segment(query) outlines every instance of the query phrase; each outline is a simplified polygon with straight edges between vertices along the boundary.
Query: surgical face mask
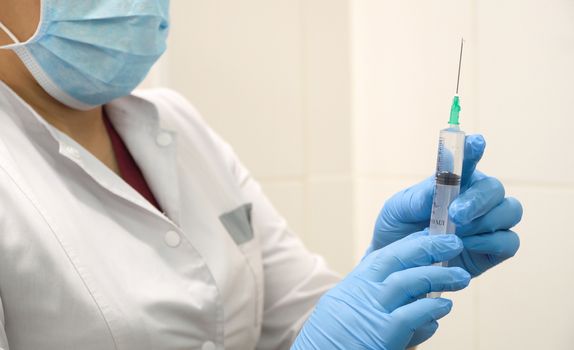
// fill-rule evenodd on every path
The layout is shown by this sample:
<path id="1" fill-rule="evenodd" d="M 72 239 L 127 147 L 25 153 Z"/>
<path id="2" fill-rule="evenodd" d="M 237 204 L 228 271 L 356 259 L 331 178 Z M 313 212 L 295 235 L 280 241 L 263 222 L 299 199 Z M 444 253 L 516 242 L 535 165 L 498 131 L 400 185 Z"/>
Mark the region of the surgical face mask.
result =
<path id="1" fill-rule="evenodd" d="M 107 103 L 116 98 L 130 94 L 144 79 L 153 65 L 165 51 L 169 20 L 169 0 L 42 0 L 40 25 L 32 38 L 25 42 L 20 42 L 1 21 L 0 27 L 15 43 L 0 48 L 14 51 L 44 90 L 54 98 L 69 107 L 80 110 L 87 110 Z"/>

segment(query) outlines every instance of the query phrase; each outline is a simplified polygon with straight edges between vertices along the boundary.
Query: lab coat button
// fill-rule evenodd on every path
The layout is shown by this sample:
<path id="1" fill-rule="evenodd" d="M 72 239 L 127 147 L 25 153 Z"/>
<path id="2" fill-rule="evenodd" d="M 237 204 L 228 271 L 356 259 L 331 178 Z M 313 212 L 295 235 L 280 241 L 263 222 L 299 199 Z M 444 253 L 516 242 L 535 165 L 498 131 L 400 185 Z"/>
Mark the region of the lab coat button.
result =
<path id="1" fill-rule="evenodd" d="M 208 341 L 204 343 L 202 347 L 202 350 L 214 350 L 216 349 L 216 345 L 212 342 L 210 341 Z"/>
<path id="2" fill-rule="evenodd" d="M 80 152 L 72 146 L 66 145 L 64 146 L 63 147 L 63 152 L 61 152 L 70 158 L 78 160 L 81 158 Z"/>
<path id="3" fill-rule="evenodd" d="M 173 138 L 172 137 L 169 133 L 165 132 L 161 133 L 157 136 L 156 141 L 158 145 L 164 147 L 168 146 L 173 142 Z"/>
<path id="4" fill-rule="evenodd" d="M 181 241 L 181 237 L 180 234 L 174 231 L 170 231 L 168 232 L 167 232 L 164 239 L 166 244 L 169 246 L 174 248 L 180 245 Z"/>
<path id="5" fill-rule="evenodd" d="M 75 159 L 80 159 L 81 157 L 80 152 L 76 149 L 71 149 L 70 154 L 71 157 Z"/>

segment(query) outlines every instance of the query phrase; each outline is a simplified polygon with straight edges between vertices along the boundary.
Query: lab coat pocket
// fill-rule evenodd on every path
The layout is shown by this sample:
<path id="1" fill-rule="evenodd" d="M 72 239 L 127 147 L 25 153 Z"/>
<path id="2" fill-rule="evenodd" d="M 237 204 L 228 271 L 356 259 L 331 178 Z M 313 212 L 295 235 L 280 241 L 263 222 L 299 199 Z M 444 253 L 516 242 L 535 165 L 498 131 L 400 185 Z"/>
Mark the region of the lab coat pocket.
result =
<path id="1" fill-rule="evenodd" d="M 220 220 L 237 245 L 241 245 L 252 240 L 254 236 L 251 224 L 251 215 L 252 205 L 248 203 L 230 212 L 224 214 L 220 216 Z"/>
<path id="2" fill-rule="evenodd" d="M 251 216 L 252 208 L 252 204 L 248 203 L 220 216 L 220 220 L 233 240 L 237 245 L 242 254 L 244 255 L 249 268 L 253 275 L 254 281 L 255 325 L 256 332 L 258 333 L 262 322 L 263 304 L 263 270 L 261 252 L 261 248 L 252 224 Z"/>

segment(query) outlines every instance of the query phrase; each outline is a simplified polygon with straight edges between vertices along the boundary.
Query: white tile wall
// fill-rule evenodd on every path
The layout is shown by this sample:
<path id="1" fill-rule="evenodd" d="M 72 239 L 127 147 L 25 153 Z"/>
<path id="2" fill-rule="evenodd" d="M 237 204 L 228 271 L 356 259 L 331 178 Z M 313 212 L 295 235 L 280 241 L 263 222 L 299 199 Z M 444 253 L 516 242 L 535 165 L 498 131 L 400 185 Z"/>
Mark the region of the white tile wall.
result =
<path id="1" fill-rule="evenodd" d="M 480 113 L 480 129 L 490 136 L 489 141 L 491 148 L 496 149 L 486 161 L 486 165 L 504 178 L 539 183 L 574 184 L 574 156 L 568 155 L 573 145 L 574 119 L 568 107 L 574 98 L 574 2 L 567 0 L 534 1 L 512 0 L 499 1 L 487 0 L 478 2 L 478 15 L 484 25 L 478 26 L 480 79 L 479 97 Z"/>
<path id="2" fill-rule="evenodd" d="M 170 46 L 169 79 L 170 86 L 184 93 L 199 109 L 214 128 L 234 145 L 243 160 L 256 176 L 267 178 L 302 176 L 305 172 L 305 142 L 303 94 L 302 88 L 303 58 L 301 50 L 303 43 L 301 8 L 298 1 L 286 0 L 267 1 L 263 0 L 227 1 L 221 0 L 177 0 L 172 2 L 173 23 Z"/>
<path id="3" fill-rule="evenodd" d="M 437 133 L 440 126 L 446 125 L 456 84 L 460 37 L 465 36 L 469 41 L 465 60 L 461 90 L 463 101 L 472 101 L 474 64 L 471 58 L 474 47 L 471 43 L 472 35 L 470 24 L 470 1 L 453 0 L 437 2 L 427 1 L 396 1 L 364 0 L 353 2 L 353 28 L 354 120 L 356 128 L 357 170 L 360 174 L 392 176 L 412 175 L 425 176 L 433 172 L 437 142 Z M 474 113 L 471 104 L 465 104 L 463 118 L 464 125 L 473 126 Z"/>
<path id="4" fill-rule="evenodd" d="M 307 136 L 308 147 L 307 152 L 307 161 L 308 171 L 313 174 L 349 174 L 352 167 L 352 135 L 350 131 L 352 123 L 351 112 L 351 92 L 349 10 L 348 0 L 308 0 L 302 2 L 304 8 L 305 44 L 303 48 L 305 57 L 305 96 Z"/>
<path id="5" fill-rule="evenodd" d="M 371 238 L 373 222 L 387 197 L 433 173 L 438 130 L 446 123 L 455 82 L 459 39 L 462 34 L 467 40 L 461 89 L 463 101 L 462 127 L 468 132 L 483 132 L 489 147 L 480 168 L 506 181 L 509 194 L 519 197 L 525 205 L 525 219 L 518 229 L 524 246 L 515 259 L 477 279 L 467 291 L 451 295 L 455 302 L 454 312 L 441 322 L 439 333 L 421 349 L 572 349 L 574 305 L 569 297 L 574 287 L 574 265 L 571 261 L 574 231 L 568 219 L 574 199 L 574 121 L 569 108 L 574 97 L 574 3 L 570 0 L 449 0 L 431 2 L 424 0 L 248 0 L 237 2 L 218 0 L 174 0 L 174 28 L 169 55 L 147 85 L 166 84 L 186 94 L 200 109 L 206 118 L 233 146 L 262 183 L 269 196 L 310 248 L 324 255 L 338 271 L 347 272 L 362 255 Z"/>
<path id="6" fill-rule="evenodd" d="M 353 254 L 355 242 L 355 238 L 353 230 L 354 216 L 354 205 L 352 184 L 349 177 L 332 176 L 328 177 L 311 179 L 308 184 L 308 194 L 306 210 L 308 223 L 307 228 L 308 232 L 305 236 L 305 241 L 310 249 L 324 256 L 333 268 L 342 272 L 349 272 L 355 263 Z"/>
<path id="7" fill-rule="evenodd" d="M 306 145 L 306 183 L 307 195 L 306 212 L 307 226 L 302 238 L 310 249 L 324 256 L 333 268 L 343 273 L 350 271 L 354 265 L 353 248 L 355 244 L 354 227 L 355 211 L 353 197 L 353 181 L 352 174 L 353 154 L 351 126 L 352 122 L 351 109 L 351 93 L 349 9 L 349 0 L 301 0 L 304 35 L 304 45 L 302 49 L 304 64 L 303 89 L 304 93 Z"/>

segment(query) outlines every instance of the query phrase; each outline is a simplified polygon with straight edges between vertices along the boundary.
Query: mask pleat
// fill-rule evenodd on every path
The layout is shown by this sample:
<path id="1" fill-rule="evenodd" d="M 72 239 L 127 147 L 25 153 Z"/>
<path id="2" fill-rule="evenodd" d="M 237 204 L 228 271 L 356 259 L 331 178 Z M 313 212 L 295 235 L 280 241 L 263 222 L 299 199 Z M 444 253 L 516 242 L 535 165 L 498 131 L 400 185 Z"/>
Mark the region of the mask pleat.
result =
<path id="1" fill-rule="evenodd" d="M 65 95 L 77 100 L 82 107 L 102 105 L 116 98 L 129 94 L 145 77 L 153 65 L 166 49 L 166 43 L 169 27 L 169 0 L 42 0 L 42 17 L 39 30 L 35 37 L 19 46 L 18 50 L 26 52 L 20 57 L 32 57 L 35 63 L 26 65 L 41 68 L 30 70 L 37 80 L 45 81 L 47 76 L 54 84 L 42 84 L 45 89 L 57 89 L 48 93 L 54 97 Z M 67 99 L 60 102 L 76 107 Z"/>

